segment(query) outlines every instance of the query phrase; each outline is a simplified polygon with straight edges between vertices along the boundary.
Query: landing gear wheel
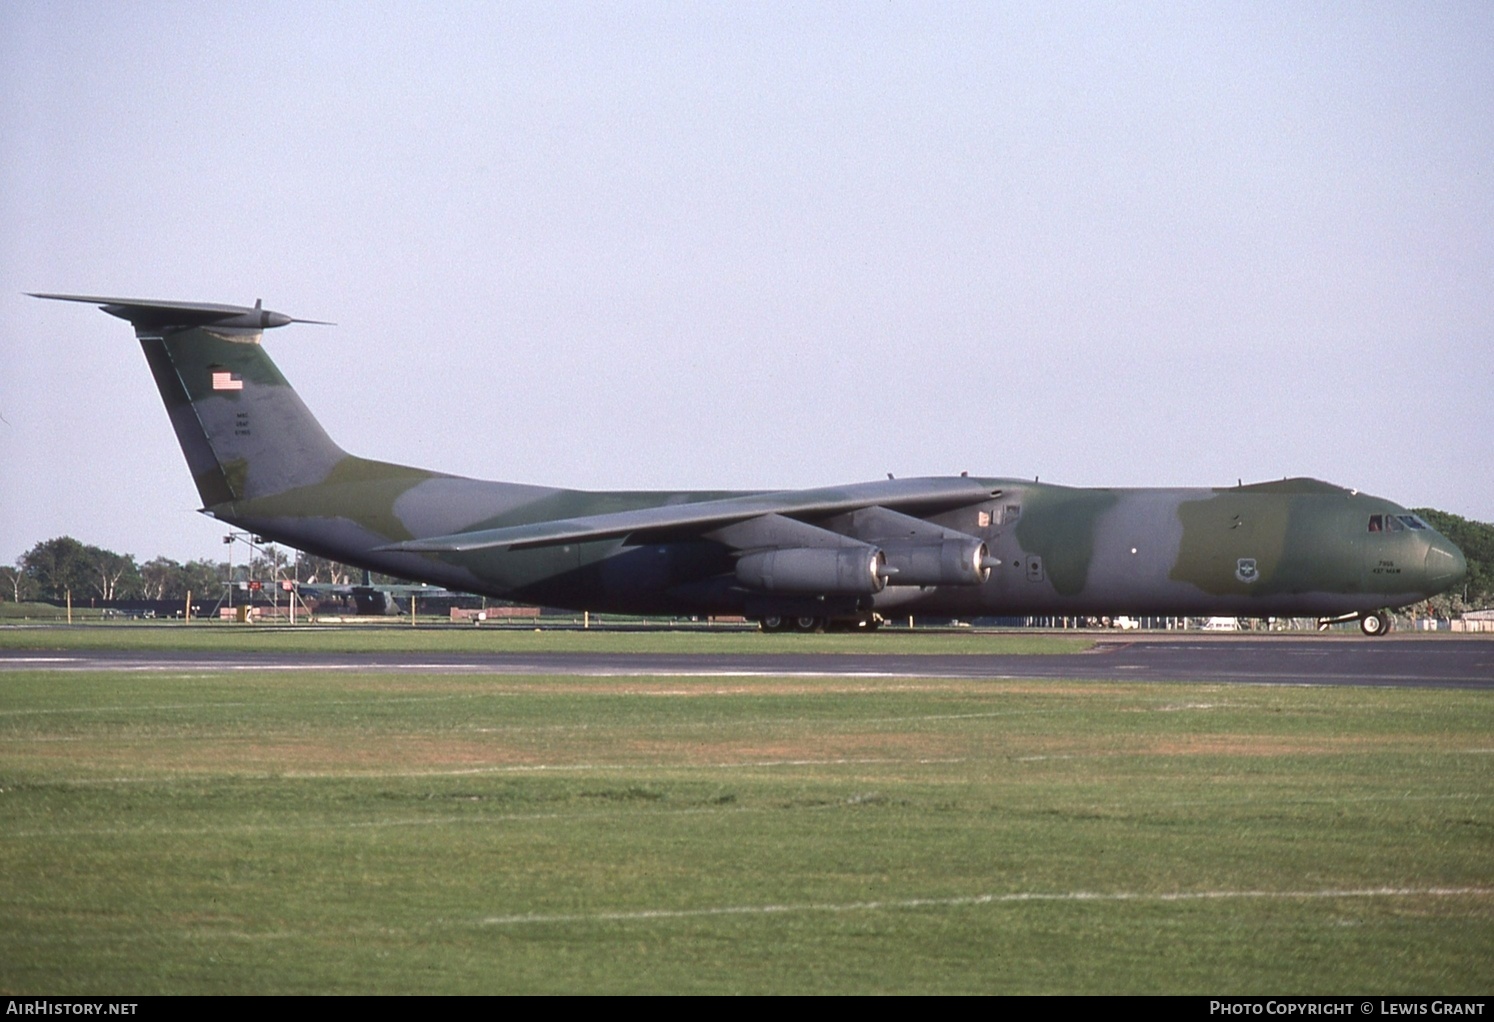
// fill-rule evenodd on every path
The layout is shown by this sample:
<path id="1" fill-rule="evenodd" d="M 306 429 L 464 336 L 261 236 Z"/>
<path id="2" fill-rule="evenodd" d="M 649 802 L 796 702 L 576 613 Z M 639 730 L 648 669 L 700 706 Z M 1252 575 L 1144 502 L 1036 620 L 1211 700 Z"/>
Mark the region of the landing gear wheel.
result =
<path id="1" fill-rule="evenodd" d="M 1364 615 L 1360 620 L 1360 626 L 1362 631 L 1366 636 L 1377 637 L 1388 633 L 1391 628 L 1391 619 L 1385 611 L 1378 611 L 1373 613 Z"/>
<path id="2" fill-rule="evenodd" d="M 789 622 L 781 616 L 777 615 L 769 615 L 762 618 L 759 623 L 761 630 L 766 633 L 779 633 L 785 631 L 789 626 Z"/>
<path id="3" fill-rule="evenodd" d="M 793 619 L 793 626 L 796 631 L 803 633 L 820 633 L 825 631 L 826 622 L 824 618 L 812 616 L 800 616 Z"/>

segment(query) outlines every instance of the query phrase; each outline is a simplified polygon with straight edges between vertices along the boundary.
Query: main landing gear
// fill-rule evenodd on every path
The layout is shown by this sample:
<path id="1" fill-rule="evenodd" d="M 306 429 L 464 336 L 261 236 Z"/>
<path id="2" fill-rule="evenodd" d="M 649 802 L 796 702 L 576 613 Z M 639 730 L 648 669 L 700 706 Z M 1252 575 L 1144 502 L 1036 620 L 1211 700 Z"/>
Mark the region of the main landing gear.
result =
<path id="1" fill-rule="evenodd" d="M 789 616 L 769 615 L 761 618 L 760 625 L 762 631 L 770 633 L 794 632 L 805 633 L 819 633 L 825 631 L 827 624 L 827 618 L 815 616 Z"/>
<path id="2" fill-rule="evenodd" d="M 847 618 L 816 616 L 767 615 L 760 619 L 759 626 L 764 633 L 788 633 L 795 632 L 808 634 L 826 632 L 867 632 L 876 630 L 883 622 L 881 615 L 873 614 L 858 618 Z"/>

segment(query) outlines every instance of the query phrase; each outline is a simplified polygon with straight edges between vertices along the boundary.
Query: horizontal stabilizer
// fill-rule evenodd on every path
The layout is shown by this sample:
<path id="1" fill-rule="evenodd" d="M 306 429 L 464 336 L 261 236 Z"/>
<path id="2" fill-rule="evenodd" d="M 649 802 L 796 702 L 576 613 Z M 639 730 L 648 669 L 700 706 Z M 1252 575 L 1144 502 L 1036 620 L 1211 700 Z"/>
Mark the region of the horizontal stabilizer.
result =
<path id="1" fill-rule="evenodd" d="M 519 549 L 616 538 L 638 532 L 668 529 L 718 527 L 765 515 L 804 516 L 832 515 L 877 505 L 928 514 L 981 503 L 1000 495 L 972 479 L 903 479 L 811 490 L 769 492 L 691 503 L 666 505 L 599 515 L 556 520 L 405 541 L 379 548 L 386 551 L 452 553 L 505 547 Z"/>
<path id="2" fill-rule="evenodd" d="M 336 325 L 322 321 L 299 319 L 264 309 L 259 301 L 252 307 L 210 303 L 189 303 L 106 297 L 41 293 L 29 293 L 32 297 L 95 304 L 107 313 L 130 322 L 139 331 L 165 330 L 209 326 L 224 328 L 261 330 L 296 323 Z"/>

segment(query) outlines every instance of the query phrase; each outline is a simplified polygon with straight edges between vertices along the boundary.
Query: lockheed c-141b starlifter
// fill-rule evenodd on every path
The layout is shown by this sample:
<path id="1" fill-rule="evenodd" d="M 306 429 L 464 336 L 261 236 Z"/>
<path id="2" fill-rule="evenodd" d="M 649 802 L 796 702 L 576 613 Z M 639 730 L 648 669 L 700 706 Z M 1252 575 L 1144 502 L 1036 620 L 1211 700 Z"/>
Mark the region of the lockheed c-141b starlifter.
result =
<path id="1" fill-rule="evenodd" d="M 133 324 L 204 505 L 216 519 L 324 557 L 456 590 L 554 607 L 648 615 L 744 615 L 770 629 L 820 630 L 831 624 L 874 625 L 884 615 L 1088 615 L 1313 616 L 1326 621 L 1357 619 L 1369 635 L 1388 630 L 1388 609 L 1418 602 L 1460 583 L 1467 571 L 1462 552 L 1418 517 L 1390 501 L 1308 478 L 1201 489 L 1076 488 L 1005 478 L 952 477 L 895 479 L 803 490 L 752 492 L 599 492 L 473 479 L 352 456 L 332 441 L 260 345 L 264 330 L 300 321 L 264 308 L 46 294 L 37 297 L 92 303 Z"/>

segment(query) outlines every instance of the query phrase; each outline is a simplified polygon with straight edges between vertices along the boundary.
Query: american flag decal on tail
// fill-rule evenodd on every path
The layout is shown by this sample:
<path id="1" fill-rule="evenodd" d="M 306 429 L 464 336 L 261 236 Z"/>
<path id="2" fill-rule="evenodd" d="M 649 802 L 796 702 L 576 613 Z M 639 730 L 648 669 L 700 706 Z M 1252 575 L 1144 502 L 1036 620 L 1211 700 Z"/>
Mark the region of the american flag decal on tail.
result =
<path id="1" fill-rule="evenodd" d="M 242 390 L 244 385 L 242 379 L 232 372 L 214 370 L 211 375 L 212 387 L 213 391 L 233 391 Z"/>

